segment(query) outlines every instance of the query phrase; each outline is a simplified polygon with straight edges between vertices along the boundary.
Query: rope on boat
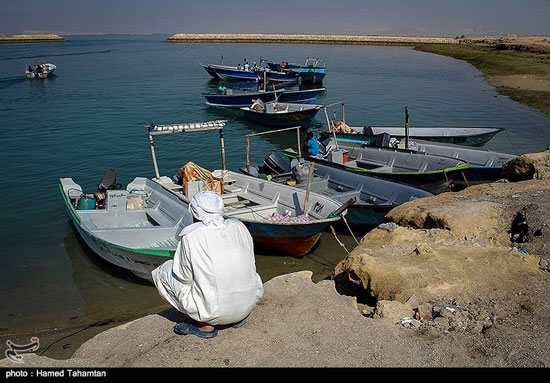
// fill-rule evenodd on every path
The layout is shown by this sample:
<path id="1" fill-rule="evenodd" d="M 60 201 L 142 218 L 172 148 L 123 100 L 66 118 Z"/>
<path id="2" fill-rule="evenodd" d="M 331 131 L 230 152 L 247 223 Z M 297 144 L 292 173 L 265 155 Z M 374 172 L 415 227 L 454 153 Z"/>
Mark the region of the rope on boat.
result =
<path id="1" fill-rule="evenodd" d="M 351 235 L 356 243 L 356 244 L 360 244 L 359 243 L 351 229 L 351 228 L 348 223 L 344 215 L 342 217 Z"/>
<path id="2" fill-rule="evenodd" d="M 336 234 L 335 230 L 331 224 L 330 227 L 330 228 L 336 240 L 340 245 L 346 252 L 348 254 L 350 253 L 345 246 L 338 238 Z"/>
<path id="3" fill-rule="evenodd" d="M 468 187 L 470 186 L 466 177 L 464 173 L 464 171 L 461 172 L 467 186 Z"/>

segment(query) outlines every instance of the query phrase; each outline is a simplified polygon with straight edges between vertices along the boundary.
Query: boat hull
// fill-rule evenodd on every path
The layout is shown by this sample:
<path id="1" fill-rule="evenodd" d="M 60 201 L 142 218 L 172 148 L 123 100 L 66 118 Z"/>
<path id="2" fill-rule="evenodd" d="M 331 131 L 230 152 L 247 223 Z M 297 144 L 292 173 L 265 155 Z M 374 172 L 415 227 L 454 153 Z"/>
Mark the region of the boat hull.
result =
<path id="1" fill-rule="evenodd" d="M 275 100 L 276 96 L 276 92 L 251 92 L 251 93 L 235 95 L 211 95 L 203 94 L 207 101 L 207 104 L 212 106 L 235 107 L 233 108 L 250 106 L 255 100 L 259 99 L 265 102 L 270 102 Z"/>
<path id="2" fill-rule="evenodd" d="M 256 77 L 258 81 L 265 81 L 264 80 L 271 82 L 285 82 L 285 83 L 298 81 L 298 74 L 293 72 L 274 72 L 270 71 L 266 72 L 262 71 L 256 71 Z M 264 75 L 265 72 L 265 77 Z"/>
<path id="3" fill-rule="evenodd" d="M 275 249 L 293 257 L 302 257 L 311 251 L 318 241 L 322 233 L 328 226 L 331 222 L 326 222 L 306 224 L 269 224 L 258 222 L 244 222 L 251 234 L 255 242 L 269 248 Z"/>
<path id="4" fill-rule="evenodd" d="M 263 125 L 282 127 L 290 127 L 298 125 L 309 125 L 313 119 L 319 110 L 320 109 L 312 109 L 286 113 L 260 113 L 241 109 L 246 119 L 257 123 Z"/>
<path id="5" fill-rule="evenodd" d="M 230 94 L 226 95 L 212 94 L 203 94 L 206 100 L 206 104 L 213 106 L 218 106 L 234 108 L 246 107 L 251 105 L 255 100 L 260 99 L 264 102 L 274 102 L 277 94 L 279 102 L 290 103 L 298 103 L 311 104 L 315 102 L 320 95 L 326 90 L 323 88 L 318 89 L 297 91 L 287 91 L 283 90 L 279 91 L 263 92 L 251 92 L 243 94 Z"/>
<path id="6" fill-rule="evenodd" d="M 326 74 L 326 73 L 314 71 L 309 71 L 305 72 L 300 72 L 300 75 L 302 84 L 321 84 Z"/>
<path id="7" fill-rule="evenodd" d="M 202 65 L 205 69 L 212 77 L 219 78 L 225 80 L 256 81 L 257 79 L 256 73 L 253 71 L 248 71 L 233 69 L 233 67 L 222 66 L 214 65 Z"/>
<path id="8" fill-rule="evenodd" d="M 130 251 L 121 248 L 115 247 L 108 243 L 100 240 L 85 230 L 72 219 L 73 224 L 84 241 L 94 252 L 106 261 L 110 263 L 130 271 L 138 277 L 152 281 L 151 272 L 158 267 L 171 258 L 171 257 L 153 255 Z"/>

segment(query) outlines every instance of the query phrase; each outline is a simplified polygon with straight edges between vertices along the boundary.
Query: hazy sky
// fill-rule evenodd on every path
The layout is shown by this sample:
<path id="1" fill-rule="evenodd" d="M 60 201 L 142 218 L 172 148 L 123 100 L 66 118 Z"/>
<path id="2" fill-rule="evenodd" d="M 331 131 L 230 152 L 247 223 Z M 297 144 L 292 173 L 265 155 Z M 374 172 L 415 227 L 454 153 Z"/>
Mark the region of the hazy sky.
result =
<path id="1" fill-rule="evenodd" d="M 333 34 L 377 34 L 433 36 L 450 36 L 496 34 L 550 34 L 550 0 L 284 0 L 72 0 L 0 0 L 0 34 L 21 33 L 34 31 L 64 33 L 306 33 Z"/>

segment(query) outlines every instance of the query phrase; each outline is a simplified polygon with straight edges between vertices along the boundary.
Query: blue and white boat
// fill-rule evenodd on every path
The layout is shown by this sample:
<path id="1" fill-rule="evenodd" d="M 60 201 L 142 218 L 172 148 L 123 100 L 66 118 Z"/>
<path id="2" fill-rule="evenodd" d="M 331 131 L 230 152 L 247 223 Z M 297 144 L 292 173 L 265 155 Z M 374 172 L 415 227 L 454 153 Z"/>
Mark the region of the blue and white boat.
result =
<path id="1" fill-rule="evenodd" d="M 326 63 L 323 62 L 323 67 L 319 63 L 319 59 L 315 58 L 311 58 L 307 57 L 305 64 L 291 63 L 282 61 L 278 64 L 271 62 L 266 63 L 271 70 L 285 72 L 293 72 L 299 75 L 302 84 L 321 84 L 326 74 Z"/>
<path id="2" fill-rule="evenodd" d="M 213 64 L 205 65 L 201 64 L 206 71 L 213 77 L 217 79 L 228 80 L 253 81 L 257 81 L 257 75 L 255 71 L 249 70 L 248 71 L 234 66 L 219 65 Z"/>
<path id="3" fill-rule="evenodd" d="M 325 92 L 325 88 L 319 88 L 308 90 L 288 90 L 284 89 L 269 91 L 253 91 L 228 89 L 227 94 L 209 94 L 203 93 L 202 96 L 206 98 L 206 105 L 227 107 L 234 108 L 238 108 L 250 106 L 255 100 L 259 99 L 265 103 L 277 100 L 277 97 L 280 102 L 291 103 L 297 103 L 310 104 L 314 103 L 321 94 Z"/>
<path id="4" fill-rule="evenodd" d="M 276 83 L 297 83 L 299 79 L 299 74 L 295 72 L 286 71 L 282 72 L 267 70 L 256 70 L 255 73 L 258 81 L 264 81 Z"/>

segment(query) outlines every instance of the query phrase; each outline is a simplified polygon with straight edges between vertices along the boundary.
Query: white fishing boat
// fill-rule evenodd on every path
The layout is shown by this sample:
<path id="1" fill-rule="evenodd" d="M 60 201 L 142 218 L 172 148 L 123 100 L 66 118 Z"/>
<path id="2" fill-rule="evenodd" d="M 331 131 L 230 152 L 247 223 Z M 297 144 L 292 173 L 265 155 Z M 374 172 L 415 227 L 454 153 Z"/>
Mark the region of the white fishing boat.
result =
<path id="1" fill-rule="evenodd" d="M 239 219 L 247 226 L 255 242 L 294 257 L 300 257 L 306 254 L 315 246 L 324 230 L 331 224 L 341 219 L 350 203 L 343 203 L 307 190 L 302 190 L 230 171 L 225 168 L 225 152 L 222 132 L 225 120 L 208 123 L 165 125 L 149 125 L 148 130 L 155 172 L 154 180 L 170 190 L 184 202 L 190 201 L 194 192 L 202 188 L 205 184 L 218 182 L 221 194 L 225 204 L 225 217 Z M 192 164 L 189 172 L 196 174 L 195 181 L 183 183 L 174 177 L 161 176 L 158 168 L 153 141 L 153 136 L 161 134 L 180 133 L 213 129 L 219 131 L 222 156 L 222 169 L 211 172 Z"/>
<path id="2" fill-rule="evenodd" d="M 26 65 L 25 73 L 27 78 L 46 78 L 54 76 L 54 72 L 57 68 L 56 65 L 49 63 L 44 63 L 41 64 Z"/>
<path id="3" fill-rule="evenodd" d="M 144 177 L 137 177 L 123 190 L 113 189 L 114 182 L 100 188 L 94 192 L 86 192 L 71 178 L 61 178 L 59 186 L 69 217 L 82 238 L 91 249 L 108 262 L 129 270 L 139 277 L 151 280 L 151 271 L 173 257 L 179 240 L 179 235 L 183 228 L 193 222 L 192 217 L 188 210 L 188 205 L 158 183 Z M 112 175 L 113 171 L 109 169 L 105 175 Z"/>

